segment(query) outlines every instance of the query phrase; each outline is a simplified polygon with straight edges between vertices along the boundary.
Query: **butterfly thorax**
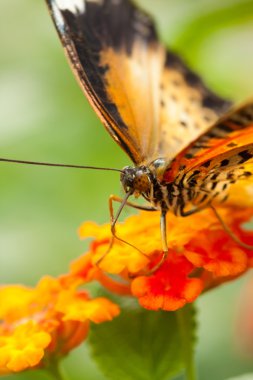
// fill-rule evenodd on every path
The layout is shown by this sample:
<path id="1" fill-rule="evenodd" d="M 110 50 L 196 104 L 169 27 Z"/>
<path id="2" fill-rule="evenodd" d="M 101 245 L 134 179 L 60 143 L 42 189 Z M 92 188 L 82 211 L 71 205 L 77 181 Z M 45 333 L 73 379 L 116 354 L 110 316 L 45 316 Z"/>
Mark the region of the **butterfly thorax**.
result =
<path id="1" fill-rule="evenodd" d="M 169 170 L 168 162 L 162 159 L 158 159 L 147 165 L 143 165 L 136 167 L 127 166 L 123 170 L 121 176 L 121 182 L 126 193 L 130 193 L 136 197 L 142 196 L 154 207 L 159 210 L 170 211 L 179 216 L 185 216 L 189 213 L 189 209 L 193 210 L 196 208 L 204 208 L 214 201 L 223 202 L 227 196 L 224 188 L 224 184 L 220 184 L 224 189 L 218 188 L 218 183 L 208 181 L 198 184 L 196 170 L 188 179 L 187 175 L 179 175 L 171 181 L 164 180 L 164 172 Z M 214 192 L 214 183 L 219 191 Z"/>

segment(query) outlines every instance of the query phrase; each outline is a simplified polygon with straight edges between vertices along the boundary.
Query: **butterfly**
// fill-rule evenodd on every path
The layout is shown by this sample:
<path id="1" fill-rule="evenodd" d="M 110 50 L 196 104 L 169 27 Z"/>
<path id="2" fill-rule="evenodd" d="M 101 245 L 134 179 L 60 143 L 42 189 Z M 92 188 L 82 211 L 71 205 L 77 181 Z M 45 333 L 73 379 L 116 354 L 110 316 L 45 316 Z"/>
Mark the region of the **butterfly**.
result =
<path id="1" fill-rule="evenodd" d="M 75 75 L 84 93 L 105 127 L 112 137 L 132 160 L 134 166 L 127 166 L 121 172 L 121 182 L 126 193 L 116 216 L 112 218 L 112 230 L 115 234 L 115 224 L 122 209 L 126 203 L 138 207 L 127 201 L 131 195 L 144 197 L 150 204 L 146 209 L 161 211 L 161 231 L 164 255 L 168 251 L 166 233 L 166 212 L 171 211 L 178 216 L 187 216 L 204 208 L 221 203 L 238 205 L 237 192 L 242 188 L 246 189 L 253 184 L 253 101 L 235 109 L 231 102 L 220 97 L 208 89 L 200 77 L 190 70 L 180 57 L 166 48 L 159 40 L 153 20 L 130 0 L 46 0 L 60 38 Z M 113 200 L 119 200 L 116 196 Z"/>

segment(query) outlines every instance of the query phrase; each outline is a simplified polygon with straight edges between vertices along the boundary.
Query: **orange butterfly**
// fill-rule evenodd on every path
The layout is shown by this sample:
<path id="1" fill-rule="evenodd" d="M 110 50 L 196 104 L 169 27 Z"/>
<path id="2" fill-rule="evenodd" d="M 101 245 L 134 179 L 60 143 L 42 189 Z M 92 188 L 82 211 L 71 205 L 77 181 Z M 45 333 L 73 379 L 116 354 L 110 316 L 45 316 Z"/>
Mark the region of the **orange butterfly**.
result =
<path id="1" fill-rule="evenodd" d="M 238 203 L 236 193 L 239 181 L 246 186 L 251 185 L 253 169 L 253 103 L 247 104 L 238 109 L 229 110 L 232 104 L 211 92 L 197 75 L 188 68 L 178 56 L 168 50 L 159 42 L 153 21 L 129 0 L 46 0 L 63 45 L 75 74 L 84 92 L 109 133 L 133 161 L 134 167 L 125 167 L 121 174 L 121 181 L 126 194 L 116 216 L 112 221 L 112 230 L 115 235 L 115 224 L 125 204 L 137 206 L 127 201 L 130 195 L 142 196 L 150 203 L 150 207 L 138 207 L 151 210 L 161 210 L 161 230 L 164 255 L 167 255 L 166 222 L 166 213 L 170 210 L 177 215 L 186 216 L 206 207 L 222 202 Z M 119 197 L 111 197 L 111 213 L 113 200 L 119 201 Z"/>

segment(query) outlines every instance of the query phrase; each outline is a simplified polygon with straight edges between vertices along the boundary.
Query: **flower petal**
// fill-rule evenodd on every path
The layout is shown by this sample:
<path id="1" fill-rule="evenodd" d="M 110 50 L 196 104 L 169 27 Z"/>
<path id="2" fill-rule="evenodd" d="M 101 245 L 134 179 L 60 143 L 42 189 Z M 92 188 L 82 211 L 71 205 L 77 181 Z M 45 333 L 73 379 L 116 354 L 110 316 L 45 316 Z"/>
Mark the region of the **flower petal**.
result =
<path id="1" fill-rule="evenodd" d="M 175 253 L 170 255 L 170 257 L 152 276 L 141 276 L 133 280 L 131 289 L 134 296 L 138 298 L 141 305 L 148 309 L 156 310 L 161 309 L 170 311 L 175 310 L 185 305 L 185 303 L 192 302 L 196 299 L 203 289 L 203 283 L 201 279 L 197 278 L 188 278 L 194 267 L 184 256 L 177 256 Z"/>
<path id="2" fill-rule="evenodd" d="M 6 334 L 2 333 L 0 336 L 0 373 L 8 373 L 21 371 L 38 365 L 44 355 L 44 351 L 51 341 L 51 336 L 47 333 L 41 330 L 41 327 L 30 321 L 29 322 L 19 325 L 12 331 Z"/>

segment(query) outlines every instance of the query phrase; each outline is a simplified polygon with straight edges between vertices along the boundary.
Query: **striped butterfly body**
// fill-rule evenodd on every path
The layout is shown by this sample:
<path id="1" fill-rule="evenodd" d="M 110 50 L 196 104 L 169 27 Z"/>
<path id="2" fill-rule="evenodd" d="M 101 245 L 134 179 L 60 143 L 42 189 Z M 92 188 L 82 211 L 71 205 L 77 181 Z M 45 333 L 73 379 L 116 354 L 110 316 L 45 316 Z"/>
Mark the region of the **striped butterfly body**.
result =
<path id="1" fill-rule="evenodd" d="M 184 216 L 188 215 L 211 204 L 223 203 L 228 200 L 232 185 L 236 184 L 240 180 L 247 180 L 246 184 L 250 183 L 253 170 L 252 166 L 253 162 L 253 143 L 245 144 L 246 139 L 253 139 L 253 122 L 251 126 L 247 120 L 253 118 L 253 104 L 249 104 L 234 112 L 233 111 L 222 120 L 218 122 L 185 149 L 174 159 L 167 165 L 166 160 L 162 158 L 156 160 L 147 167 L 133 169 L 129 168 L 126 169 L 126 177 L 132 175 L 133 189 L 139 187 L 133 180 L 135 178 L 148 176 L 147 188 L 143 195 L 149 201 L 156 207 L 163 210 L 171 210 L 177 215 Z M 123 175 L 123 186 L 126 181 Z M 189 205 L 190 209 L 186 210 Z M 140 185 L 144 186 L 142 182 Z"/>
<path id="2" fill-rule="evenodd" d="M 104 125 L 112 137 L 129 156 L 135 165 L 122 169 L 121 180 L 126 193 L 125 202 L 130 195 L 138 196 L 142 195 L 154 208 L 162 210 L 162 236 L 164 250 L 166 250 L 165 215 L 169 209 L 177 215 L 186 216 L 205 207 L 219 203 L 240 205 L 237 198 L 238 187 L 246 189 L 252 185 L 253 143 L 253 102 L 236 109 L 232 107 L 232 103 L 221 98 L 208 89 L 201 79 L 185 65 L 177 55 L 170 51 L 159 41 L 153 21 L 146 13 L 137 8 L 131 0 L 46 0 L 60 38 L 72 68 L 85 94 Z"/>

